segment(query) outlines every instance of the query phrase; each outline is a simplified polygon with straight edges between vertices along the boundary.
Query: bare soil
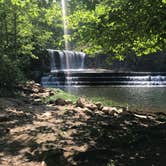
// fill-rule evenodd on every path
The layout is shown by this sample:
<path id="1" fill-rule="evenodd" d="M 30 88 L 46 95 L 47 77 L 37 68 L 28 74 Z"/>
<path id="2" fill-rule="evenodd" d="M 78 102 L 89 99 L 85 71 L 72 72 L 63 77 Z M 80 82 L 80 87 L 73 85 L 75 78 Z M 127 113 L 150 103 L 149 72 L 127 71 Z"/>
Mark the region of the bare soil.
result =
<path id="1" fill-rule="evenodd" d="M 22 96 L 18 98 L 0 98 L 0 165 L 3 166 L 86 166 L 166 166 L 166 114 L 159 112 L 155 113 L 133 112 L 124 108 L 104 107 L 99 103 L 95 104 L 85 100 L 86 99 L 80 99 L 75 103 L 59 99 L 46 104 L 42 102 L 42 98 L 46 98 L 50 95 L 57 95 L 54 91 L 44 88 L 37 84 L 31 83 L 24 87 L 20 86 L 19 90 L 22 94 Z"/>

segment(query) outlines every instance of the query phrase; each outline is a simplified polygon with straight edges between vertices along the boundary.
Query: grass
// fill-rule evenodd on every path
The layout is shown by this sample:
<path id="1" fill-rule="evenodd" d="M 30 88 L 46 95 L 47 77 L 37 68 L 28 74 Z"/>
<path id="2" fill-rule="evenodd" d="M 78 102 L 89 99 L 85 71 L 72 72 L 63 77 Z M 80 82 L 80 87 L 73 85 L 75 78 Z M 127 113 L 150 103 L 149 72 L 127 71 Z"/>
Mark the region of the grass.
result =
<path id="1" fill-rule="evenodd" d="M 77 102 L 76 101 L 78 98 L 78 96 L 73 95 L 66 92 L 60 89 L 57 89 L 51 88 L 55 93 L 55 95 L 51 96 L 50 96 L 44 100 L 46 101 L 44 102 L 47 102 L 58 99 L 59 98 L 66 99 L 64 100 L 69 100 L 73 102 Z"/>

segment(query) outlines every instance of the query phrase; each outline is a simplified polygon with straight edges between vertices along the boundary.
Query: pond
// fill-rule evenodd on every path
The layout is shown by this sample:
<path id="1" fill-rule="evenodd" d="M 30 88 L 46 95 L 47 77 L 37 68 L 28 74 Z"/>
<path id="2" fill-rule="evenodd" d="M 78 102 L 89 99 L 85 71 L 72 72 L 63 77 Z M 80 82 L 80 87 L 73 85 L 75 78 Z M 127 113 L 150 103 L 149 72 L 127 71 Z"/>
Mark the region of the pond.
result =
<path id="1" fill-rule="evenodd" d="M 76 87 L 64 88 L 65 91 L 67 91 L 72 94 L 79 96 L 93 97 L 102 98 L 102 100 L 109 100 L 121 105 L 126 106 L 127 106 L 131 109 L 138 109 L 144 111 L 161 111 L 166 113 L 166 87 L 120 87 L 104 86 L 106 87 L 98 86 L 90 87 Z"/>

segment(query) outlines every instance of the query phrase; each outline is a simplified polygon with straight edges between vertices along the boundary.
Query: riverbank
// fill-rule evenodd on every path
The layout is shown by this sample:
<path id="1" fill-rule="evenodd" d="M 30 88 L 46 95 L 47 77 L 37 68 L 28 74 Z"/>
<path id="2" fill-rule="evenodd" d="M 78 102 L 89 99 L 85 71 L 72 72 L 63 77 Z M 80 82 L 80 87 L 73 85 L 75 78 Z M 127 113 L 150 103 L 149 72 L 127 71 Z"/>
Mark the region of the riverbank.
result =
<path id="1" fill-rule="evenodd" d="M 161 112 L 152 113 L 150 112 L 132 112 L 126 108 L 122 107 L 117 107 L 105 106 L 101 103 L 93 103 L 83 98 L 78 99 L 74 96 L 65 95 L 62 91 L 44 88 L 39 85 L 32 82 L 23 87 L 19 85 L 18 89 L 20 96 L 16 98 L 0 98 L 0 136 L 0 165 L 5 166 L 69 166 L 75 165 L 82 166 L 131 166 L 135 165 L 142 166 L 152 165 L 159 166 L 164 166 L 166 162 L 166 114 Z"/>

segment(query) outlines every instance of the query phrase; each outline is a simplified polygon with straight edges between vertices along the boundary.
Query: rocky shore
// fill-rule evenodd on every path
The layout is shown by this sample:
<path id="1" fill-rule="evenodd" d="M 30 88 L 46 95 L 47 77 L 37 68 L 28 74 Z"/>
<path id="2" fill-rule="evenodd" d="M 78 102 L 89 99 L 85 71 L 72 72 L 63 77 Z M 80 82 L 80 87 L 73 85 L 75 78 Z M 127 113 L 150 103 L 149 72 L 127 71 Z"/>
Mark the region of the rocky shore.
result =
<path id="1" fill-rule="evenodd" d="M 58 98 L 45 103 L 44 100 L 50 96 L 55 96 L 59 91 L 44 88 L 34 82 L 30 82 L 25 86 L 18 86 L 17 88 L 21 95 L 19 97 L 7 98 L 0 98 L 0 165 L 5 166 L 88 166 L 165 166 L 166 162 L 166 114 L 161 112 L 152 113 L 148 112 L 131 111 L 126 108 L 120 107 L 111 107 L 103 106 L 102 103 L 92 103 L 84 98 L 80 98 L 75 102 Z"/>

